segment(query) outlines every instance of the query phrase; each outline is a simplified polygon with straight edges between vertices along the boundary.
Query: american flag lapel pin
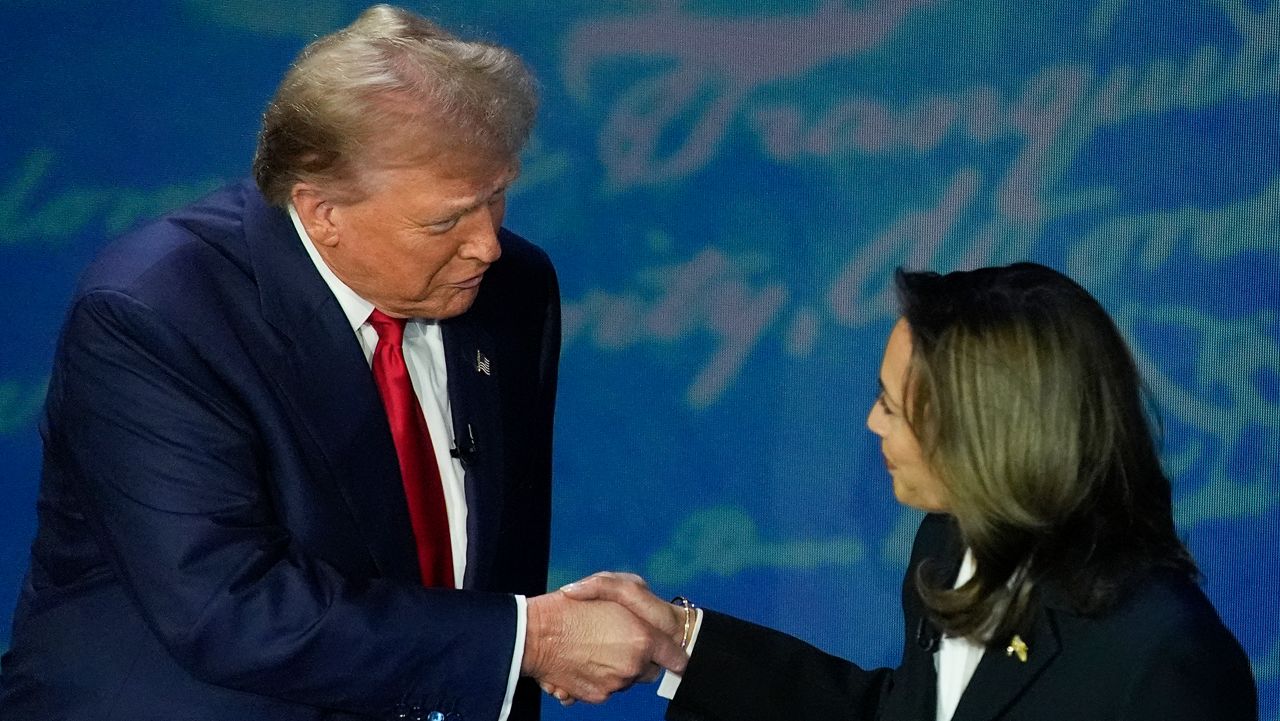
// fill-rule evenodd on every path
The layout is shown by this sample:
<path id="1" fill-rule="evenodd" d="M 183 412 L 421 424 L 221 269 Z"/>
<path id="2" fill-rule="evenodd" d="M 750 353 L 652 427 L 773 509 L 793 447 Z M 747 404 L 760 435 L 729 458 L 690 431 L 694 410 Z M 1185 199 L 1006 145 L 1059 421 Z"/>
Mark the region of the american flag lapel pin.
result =
<path id="1" fill-rule="evenodd" d="M 491 375 L 491 371 L 490 360 L 477 349 L 476 354 L 475 367 L 477 371 L 486 375 Z"/>

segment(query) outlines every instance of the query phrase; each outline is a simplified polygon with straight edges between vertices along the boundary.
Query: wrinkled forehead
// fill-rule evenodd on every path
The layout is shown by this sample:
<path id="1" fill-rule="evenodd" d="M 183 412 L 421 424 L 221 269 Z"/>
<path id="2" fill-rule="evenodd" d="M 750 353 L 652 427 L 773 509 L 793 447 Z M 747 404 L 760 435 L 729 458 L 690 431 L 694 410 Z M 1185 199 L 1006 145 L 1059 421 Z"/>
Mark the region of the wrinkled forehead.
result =
<path id="1" fill-rule="evenodd" d="M 450 142 L 437 136 L 400 132 L 397 137 L 381 139 L 353 160 L 354 180 L 366 193 L 387 189 L 389 185 L 409 183 L 420 187 L 451 188 L 467 193 L 490 193 L 502 190 L 513 182 L 519 173 L 519 160 L 487 148 Z"/>

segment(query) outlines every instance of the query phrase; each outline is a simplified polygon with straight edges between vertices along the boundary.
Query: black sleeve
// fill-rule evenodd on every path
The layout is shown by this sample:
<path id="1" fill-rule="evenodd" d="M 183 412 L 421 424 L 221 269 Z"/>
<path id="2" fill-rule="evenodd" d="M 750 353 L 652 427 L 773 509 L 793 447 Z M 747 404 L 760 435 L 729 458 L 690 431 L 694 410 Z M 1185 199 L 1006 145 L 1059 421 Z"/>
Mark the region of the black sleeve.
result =
<path id="1" fill-rule="evenodd" d="M 881 695 L 893 677 L 890 669 L 865 670 L 848 661 L 826 653 L 798 639 L 752 623 L 706 610 L 695 649 L 678 691 L 666 711 L 668 721 L 773 721 L 780 718 L 802 718 L 808 721 L 827 721 L 875 718 Z"/>
<path id="2" fill-rule="evenodd" d="M 934 706 L 936 679 L 933 668 L 931 649 L 918 643 L 916 630 L 924 610 L 914 583 L 916 566 L 933 558 L 948 568 L 957 566 L 960 552 L 951 518 L 937 514 L 925 516 L 916 536 L 902 591 L 905 629 L 902 663 L 896 668 L 864 669 L 851 662 L 829 654 L 786 634 L 705 609 L 696 645 L 678 691 L 665 712 L 668 721 L 773 721 L 780 718 L 813 721 L 873 721 L 885 714 L 912 717 Z"/>

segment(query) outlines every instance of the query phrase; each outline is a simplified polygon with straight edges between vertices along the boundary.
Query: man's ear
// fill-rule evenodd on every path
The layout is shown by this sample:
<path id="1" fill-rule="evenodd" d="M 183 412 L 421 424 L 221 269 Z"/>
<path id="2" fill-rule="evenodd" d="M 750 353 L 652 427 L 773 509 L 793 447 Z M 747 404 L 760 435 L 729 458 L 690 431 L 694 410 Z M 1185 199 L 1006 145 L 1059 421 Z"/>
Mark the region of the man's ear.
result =
<path id="1" fill-rule="evenodd" d="M 310 239 L 317 245 L 334 246 L 338 241 L 337 226 L 335 222 L 335 206 L 330 197 L 323 189 L 311 183 L 299 181 L 292 188 L 290 199 Z"/>

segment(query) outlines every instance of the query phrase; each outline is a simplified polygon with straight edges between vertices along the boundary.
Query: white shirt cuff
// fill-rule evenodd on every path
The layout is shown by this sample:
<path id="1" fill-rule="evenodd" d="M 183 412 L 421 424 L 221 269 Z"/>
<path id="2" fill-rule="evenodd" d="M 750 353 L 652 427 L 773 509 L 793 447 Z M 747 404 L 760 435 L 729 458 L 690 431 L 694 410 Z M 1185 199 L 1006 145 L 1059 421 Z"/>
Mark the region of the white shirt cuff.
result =
<path id="1" fill-rule="evenodd" d="M 669 671 L 665 671 L 658 687 L 656 695 L 669 700 L 673 699 L 682 680 L 682 675 Z M 698 608 L 695 611 L 696 617 L 693 630 L 691 634 L 689 643 L 685 650 L 688 655 L 692 656 L 702 621 L 703 616 L 702 609 Z"/>
<path id="2" fill-rule="evenodd" d="M 518 594 L 514 596 L 517 612 L 515 640 L 506 692 L 499 716 L 497 721 L 506 721 L 512 709 L 515 689 L 520 676 L 526 637 L 527 625 L 527 601 L 525 596 Z"/>

